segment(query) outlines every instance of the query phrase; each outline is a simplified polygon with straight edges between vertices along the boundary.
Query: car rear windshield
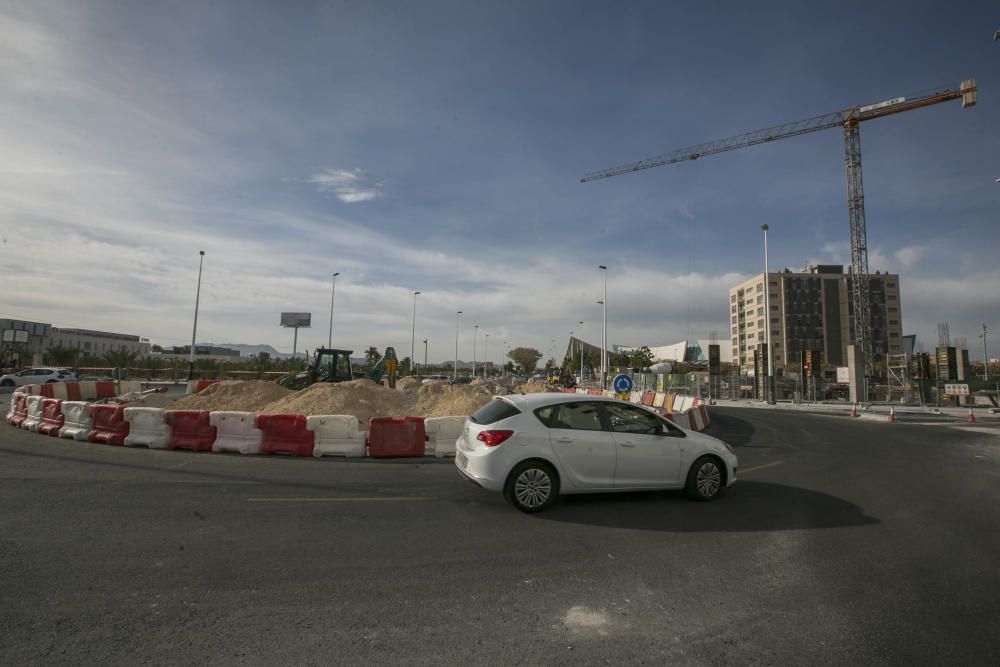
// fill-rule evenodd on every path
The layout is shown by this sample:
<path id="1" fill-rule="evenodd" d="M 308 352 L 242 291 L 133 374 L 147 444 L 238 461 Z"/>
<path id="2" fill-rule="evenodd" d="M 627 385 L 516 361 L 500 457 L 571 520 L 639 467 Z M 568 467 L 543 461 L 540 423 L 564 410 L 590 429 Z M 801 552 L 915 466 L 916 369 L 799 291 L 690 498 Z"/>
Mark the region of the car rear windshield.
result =
<path id="1" fill-rule="evenodd" d="M 491 424 L 516 415 L 521 414 L 519 410 L 511 404 L 501 399 L 494 399 L 480 408 L 469 417 L 470 421 L 477 424 L 484 425 Z"/>

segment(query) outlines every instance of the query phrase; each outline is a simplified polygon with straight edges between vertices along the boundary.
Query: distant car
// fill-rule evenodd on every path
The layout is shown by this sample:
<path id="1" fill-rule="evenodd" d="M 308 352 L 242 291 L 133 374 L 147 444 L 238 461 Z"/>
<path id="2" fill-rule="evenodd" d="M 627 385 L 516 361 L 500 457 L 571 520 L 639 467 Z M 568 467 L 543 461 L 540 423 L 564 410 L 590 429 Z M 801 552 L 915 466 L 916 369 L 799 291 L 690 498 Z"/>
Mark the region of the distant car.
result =
<path id="1" fill-rule="evenodd" d="M 451 384 L 469 384 L 471 381 L 471 377 L 467 376 L 460 376 L 451 380 Z"/>
<path id="2" fill-rule="evenodd" d="M 570 494 L 683 488 L 695 500 L 711 500 L 736 481 L 737 457 L 729 445 L 708 435 L 681 428 L 651 410 L 622 401 L 580 395 L 538 394 L 496 397 L 470 416 L 456 444 L 456 467 L 466 477 L 487 490 L 500 491 L 519 510 L 530 513 L 541 511 L 551 504 L 558 494 Z"/>
<path id="3" fill-rule="evenodd" d="M 19 372 L 0 376 L 0 386 L 7 387 L 11 387 L 22 386 L 32 384 L 42 384 L 58 382 L 73 382 L 77 381 L 77 377 L 69 370 L 57 368 L 30 368 Z"/>

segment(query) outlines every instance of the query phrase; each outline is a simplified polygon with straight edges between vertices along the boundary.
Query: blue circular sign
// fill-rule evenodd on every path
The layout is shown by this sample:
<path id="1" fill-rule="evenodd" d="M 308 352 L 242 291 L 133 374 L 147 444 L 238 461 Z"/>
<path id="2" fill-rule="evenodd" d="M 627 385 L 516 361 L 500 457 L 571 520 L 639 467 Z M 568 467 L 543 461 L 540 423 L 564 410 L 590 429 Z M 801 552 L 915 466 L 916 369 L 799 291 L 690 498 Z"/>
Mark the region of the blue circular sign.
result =
<path id="1" fill-rule="evenodd" d="M 613 387 L 616 392 L 630 392 L 633 387 L 633 383 L 631 377 L 625 374 L 618 374 L 613 380 Z"/>

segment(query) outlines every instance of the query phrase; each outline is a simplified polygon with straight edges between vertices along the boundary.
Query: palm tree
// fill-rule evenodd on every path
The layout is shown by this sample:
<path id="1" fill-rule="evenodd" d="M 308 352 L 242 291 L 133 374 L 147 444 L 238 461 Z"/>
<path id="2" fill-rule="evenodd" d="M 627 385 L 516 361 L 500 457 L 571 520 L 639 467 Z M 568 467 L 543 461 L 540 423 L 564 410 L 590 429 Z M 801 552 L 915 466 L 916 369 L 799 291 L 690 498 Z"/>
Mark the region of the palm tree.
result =
<path id="1" fill-rule="evenodd" d="M 370 346 L 365 352 L 365 357 L 366 363 L 370 366 L 372 366 L 379 361 L 380 355 L 378 349 L 374 346 Z"/>
<path id="2" fill-rule="evenodd" d="M 119 350 L 107 352 L 104 357 L 104 362 L 110 366 L 127 369 L 140 357 L 139 353 L 123 349 Z"/>
<path id="3" fill-rule="evenodd" d="M 68 367 L 74 364 L 79 354 L 79 350 L 75 348 L 64 347 L 60 345 L 49 350 L 45 355 L 48 359 L 49 363 L 55 366 Z"/>

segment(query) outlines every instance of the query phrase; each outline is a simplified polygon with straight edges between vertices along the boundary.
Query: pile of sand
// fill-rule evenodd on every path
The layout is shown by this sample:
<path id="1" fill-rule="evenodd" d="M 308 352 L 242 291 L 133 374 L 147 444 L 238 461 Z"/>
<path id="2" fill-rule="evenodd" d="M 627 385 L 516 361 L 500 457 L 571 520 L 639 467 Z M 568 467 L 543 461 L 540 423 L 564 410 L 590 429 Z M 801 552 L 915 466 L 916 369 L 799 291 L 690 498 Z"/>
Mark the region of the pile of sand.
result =
<path id="1" fill-rule="evenodd" d="M 318 383 L 261 407 L 257 412 L 264 413 L 288 413 L 310 415 L 326 414 L 331 415 L 355 415 L 366 428 L 369 418 L 376 416 L 402 417 L 419 414 L 414 412 L 414 398 L 412 390 L 403 391 L 378 385 L 366 379 L 340 383 Z"/>
<path id="2" fill-rule="evenodd" d="M 416 414 L 422 417 L 444 417 L 464 415 L 470 415 L 492 399 L 494 393 L 486 386 L 466 384 L 425 384 L 417 394 L 417 410 Z"/>
<path id="3" fill-rule="evenodd" d="M 512 387 L 511 393 L 522 394 L 535 393 L 558 392 L 559 390 L 549 385 L 542 383 L 537 383 L 529 382 Z"/>
<path id="4" fill-rule="evenodd" d="M 397 389 L 404 389 L 402 390 L 417 388 L 421 387 L 421 379 L 414 377 L 406 377 L 397 381 L 396 386 Z"/>
<path id="5" fill-rule="evenodd" d="M 179 399 L 170 405 L 171 410 L 241 411 L 258 412 L 265 406 L 291 394 L 296 393 L 272 382 L 220 382 L 207 387 L 200 392 Z"/>

